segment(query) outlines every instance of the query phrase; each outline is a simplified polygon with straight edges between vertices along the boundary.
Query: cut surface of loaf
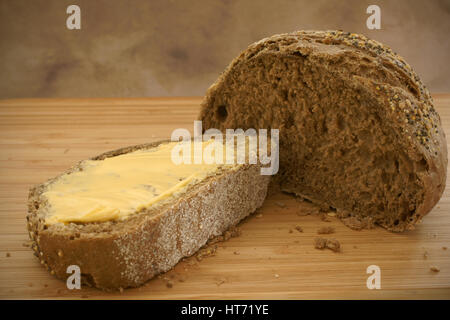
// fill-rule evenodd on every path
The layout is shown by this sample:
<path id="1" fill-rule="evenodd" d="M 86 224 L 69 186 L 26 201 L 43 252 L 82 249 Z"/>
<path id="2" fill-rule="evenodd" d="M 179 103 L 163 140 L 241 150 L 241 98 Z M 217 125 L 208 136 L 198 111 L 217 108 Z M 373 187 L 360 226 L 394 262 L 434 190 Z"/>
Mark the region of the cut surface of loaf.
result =
<path id="1" fill-rule="evenodd" d="M 235 59 L 207 92 L 200 115 L 204 129 L 215 128 L 222 130 L 229 128 L 271 128 L 280 130 L 280 173 L 275 177 L 283 190 L 336 210 L 340 218 L 353 217 L 378 224 L 392 231 L 402 231 L 410 229 L 426 215 L 439 200 L 445 187 L 447 164 L 447 145 L 440 118 L 434 107 L 431 95 L 408 64 L 388 47 L 361 35 L 338 31 L 300 31 L 270 37 L 252 44 Z"/>
<path id="2" fill-rule="evenodd" d="M 97 162 L 111 159 L 130 154 L 140 155 L 139 151 L 151 151 L 163 146 L 167 142 L 159 142 L 150 144 L 129 147 L 106 153 L 89 160 L 87 168 L 85 160 L 61 175 L 31 189 L 29 196 L 28 231 L 33 242 L 32 247 L 40 261 L 51 273 L 62 279 L 68 279 L 67 266 L 76 265 L 80 268 L 83 283 L 106 290 L 138 286 L 158 274 L 169 270 L 182 258 L 193 254 L 211 238 L 220 235 L 261 206 L 265 198 L 270 177 L 260 174 L 260 166 L 247 164 L 222 166 L 195 182 L 184 187 L 183 192 L 174 193 L 159 203 L 109 220 L 96 216 L 97 221 L 91 217 L 85 221 L 70 209 L 71 219 L 65 219 L 52 210 L 52 204 L 58 203 L 50 196 L 52 191 L 68 192 L 73 189 L 55 188 L 61 179 L 64 184 L 71 183 L 70 175 L 78 175 Z M 83 211 L 88 207 L 82 205 L 81 198 L 77 198 Z M 55 207 L 61 210 L 66 209 L 60 204 Z M 98 195 L 104 197 L 104 193 L 94 193 Z M 112 202 L 116 205 L 120 202 Z"/>

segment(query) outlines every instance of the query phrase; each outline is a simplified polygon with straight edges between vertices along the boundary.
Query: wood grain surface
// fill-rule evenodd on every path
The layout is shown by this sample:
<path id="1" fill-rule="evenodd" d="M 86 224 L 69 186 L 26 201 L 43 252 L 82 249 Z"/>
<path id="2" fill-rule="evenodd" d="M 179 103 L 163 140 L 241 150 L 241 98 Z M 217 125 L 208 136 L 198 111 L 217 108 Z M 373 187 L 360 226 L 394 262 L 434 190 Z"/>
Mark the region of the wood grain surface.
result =
<path id="1" fill-rule="evenodd" d="M 174 269 L 139 288 L 110 293 L 91 288 L 68 290 L 64 281 L 56 279 L 44 269 L 27 245 L 26 216 L 26 204 L 29 187 L 56 175 L 78 161 L 115 148 L 168 138 L 174 129 L 182 127 L 191 130 L 199 110 L 200 98 L 144 98 L 138 99 L 32 99 L 0 101 L 0 299 L 18 298 L 33 299 L 57 298 L 132 299 L 327 299 L 383 299 L 450 298 L 450 186 L 447 186 L 442 200 L 414 231 L 398 234 L 388 232 L 381 228 L 363 231 L 350 230 L 332 216 L 330 222 L 322 221 L 318 215 L 300 216 L 304 210 L 294 197 L 284 194 L 272 194 L 256 215 L 252 215 L 240 224 L 242 235 L 217 244 L 216 254 L 200 261 L 190 258 L 178 264 Z M 332 226 L 336 231 L 331 237 L 338 239 L 343 247 L 342 253 L 314 249 L 313 242 L 319 227 Z M 450 137 L 450 94 L 435 94 L 436 109 L 440 112 L 446 133 Z M 378 265 L 381 269 L 381 290 L 369 290 L 366 286 L 368 265 Z M 439 272 L 430 271 L 431 266 L 439 267 Z M 295 226 L 301 226 L 304 232 L 297 232 Z"/>

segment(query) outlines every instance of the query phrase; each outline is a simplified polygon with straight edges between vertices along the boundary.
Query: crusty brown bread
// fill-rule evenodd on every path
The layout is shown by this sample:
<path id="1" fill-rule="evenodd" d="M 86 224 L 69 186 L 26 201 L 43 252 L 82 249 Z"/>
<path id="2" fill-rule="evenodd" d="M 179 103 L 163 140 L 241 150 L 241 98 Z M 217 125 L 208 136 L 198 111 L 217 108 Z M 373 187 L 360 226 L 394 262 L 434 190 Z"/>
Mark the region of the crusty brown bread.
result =
<path id="1" fill-rule="evenodd" d="M 40 196 L 57 177 L 35 187 L 30 190 L 27 217 L 29 234 L 33 242 L 32 247 L 42 264 L 53 274 L 62 279 L 67 279 L 67 267 L 71 265 L 79 265 L 82 275 L 82 282 L 103 289 L 115 289 L 138 286 L 158 274 L 169 270 L 182 258 L 193 254 L 211 238 L 220 235 L 262 205 L 265 198 L 270 177 L 261 175 L 259 165 L 243 165 L 236 169 L 223 169 L 216 174 L 188 188 L 186 192 L 155 208 L 150 208 L 121 221 L 112 221 L 93 223 L 46 224 L 46 202 Z M 124 148 L 99 155 L 91 160 L 99 160 L 142 149 L 154 148 L 163 142 L 154 143 Z M 81 169 L 79 164 L 65 173 L 70 173 Z"/>
<path id="2" fill-rule="evenodd" d="M 376 223 L 392 231 L 402 231 L 410 229 L 426 215 L 439 200 L 445 187 L 447 164 L 447 146 L 439 115 L 434 108 L 432 98 L 416 74 L 406 62 L 389 48 L 364 36 L 338 31 L 301 31 L 288 34 L 275 35 L 252 44 L 235 59 L 209 89 L 203 102 L 200 116 L 205 130 L 209 128 L 273 128 L 280 129 L 280 171 L 276 179 L 284 190 L 337 210 L 338 217 L 351 219 L 355 217 L 369 224 Z"/>

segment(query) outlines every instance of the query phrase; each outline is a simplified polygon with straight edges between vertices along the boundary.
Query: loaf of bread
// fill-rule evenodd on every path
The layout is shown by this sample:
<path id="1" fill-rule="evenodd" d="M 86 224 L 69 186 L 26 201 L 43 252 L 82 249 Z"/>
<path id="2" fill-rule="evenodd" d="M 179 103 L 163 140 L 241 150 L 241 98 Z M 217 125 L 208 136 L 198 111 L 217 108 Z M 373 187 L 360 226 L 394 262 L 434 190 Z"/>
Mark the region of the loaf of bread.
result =
<path id="1" fill-rule="evenodd" d="M 282 189 L 336 211 L 341 219 L 356 219 L 369 225 L 375 223 L 393 231 L 409 230 L 427 214 L 439 200 L 445 187 L 447 164 L 447 145 L 440 118 L 433 105 L 432 97 L 410 66 L 388 47 L 361 35 L 338 31 L 301 31 L 269 37 L 253 44 L 235 58 L 209 90 L 203 102 L 200 116 L 205 129 L 248 128 L 272 128 L 280 130 L 280 171 L 276 178 Z"/>
<path id="2" fill-rule="evenodd" d="M 97 162 L 143 150 L 152 150 L 159 147 L 163 142 L 148 144 L 125 148 L 103 154 L 92 159 L 89 163 L 81 162 L 63 174 L 31 189 L 29 199 L 28 227 L 33 249 L 43 265 L 58 278 L 68 279 L 67 268 L 72 265 L 77 265 L 80 269 L 83 283 L 103 289 L 114 289 L 139 286 L 147 280 L 162 272 L 169 270 L 182 258 L 193 254 L 211 238 L 220 235 L 261 206 L 265 198 L 270 177 L 260 174 L 260 166 L 247 164 L 222 166 L 212 174 L 193 184 L 188 185 L 184 191 L 175 193 L 156 205 L 152 205 L 136 212 L 127 212 L 125 217 L 110 219 L 101 218 L 97 210 L 92 216 L 75 215 L 77 209 L 84 210 L 85 196 L 83 201 L 72 201 L 73 191 L 72 185 L 63 194 L 58 195 L 72 174 L 76 175 Z M 52 219 L 64 208 L 70 211 L 70 215 Z M 97 197 L 94 202 L 101 204 L 105 195 L 93 192 Z M 126 201 L 129 194 L 123 194 L 119 189 L 118 201 Z M 50 195 L 62 198 L 61 203 L 57 206 L 56 197 L 52 204 Z M 156 164 L 145 160 L 143 166 L 153 166 Z M 130 162 L 129 175 L 134 175 L 133 166 Z M 60 186 L 57 191 L 52 191 L 56 185 Z M 106 172 L 110 176 L 119 174 Z M 170 177 L 174 172 L 166 172 Z M 81 180 L 86 180 L 86 176 L 81 176 Z M 99 180 L 104 176 L 104 169 Z M 126 180 L 123 176 L 124 186 Z"/>

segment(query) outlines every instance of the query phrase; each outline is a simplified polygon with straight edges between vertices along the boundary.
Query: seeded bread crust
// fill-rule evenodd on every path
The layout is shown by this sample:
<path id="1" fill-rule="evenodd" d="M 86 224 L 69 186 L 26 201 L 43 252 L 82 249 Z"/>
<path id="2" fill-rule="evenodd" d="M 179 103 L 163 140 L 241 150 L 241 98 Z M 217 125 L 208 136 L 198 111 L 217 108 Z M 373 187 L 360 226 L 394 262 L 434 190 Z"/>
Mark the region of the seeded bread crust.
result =
<path id="1" fill-rule="evenodd" d="M 69 276 L 66 272 L 68 265 L 79 265 L 83 283 L 95 287 L 106 290 L 139 286 L 156 275 L 169 270 L 182 258 L 193 254 L 211 238 L 220 235 L 261 206 L 265 198 L 270 177 L 261 175 L 259 165 L 244 165 L 236 169 L 224 170 L 189 188 L 185 193 L 166 202 L 157 207 L 132 216 L 122 221 L 114 221 L 80 224 L 45 224 L 45 209 L 46 203 L 40 196 L 57 177 L 30 189 L 28 206 L 29 210 L 27 217 L 29 234 L 35 254 L 51 274 L 63 280 Z M 166 141 L 129 147 L 105 153 L 91 160 L 99 160 L 142 149 L 153 148 Z M 80 170 L 79 163 L 65 173 L 70 173 Z"/>
<path id="2" fill-rule="evenodd" d="M 356 214 L 357 218 L 371 219 L 391 231 L 411 230 L 433 207 L 439 200 L 445 188 L 447 167 L 447 145 L 440 118 L 433 105 L 432 97 L 419 78 L 405 60 L 385 45 L 361 35 L 339 31 L 299 31 L 265 38 L 251 45 L 234 59 L 208 91 L 203 101 L 200 115 L 204 130 L 211 128 L 276 128 L 280 128 L 280 173 L 278 177 L 282 190 L 299 195 L 319 204 L 336 208 L 341 218 L 355 215 L 353 211 L 317 196 L 312 190 L 310 194 L 291 178 L 297 176 L 293 169 L 295 165 L 301 166 L 290 154 L 297 152 L 289 147 L 294 144 L 307 144 L 311 132 L 296 128 L 299 124 L 299 114 L 309 116 L 321 111 L 321 102 L 329 98 L 331 91 L 327 83 L 320 83 L 326 93 L 319 92 L 315 86 L 320 76 L 327 77 L 340 85 L 340 90 L 351 90 L 355 95 L 354 101 L 365 101 L 361 108 L 369 109 L 375 120 L 382 124 L 382 138 L 395 143 L 405 159 L 404 167 L 410 167 L 411 181 L 417 185 L 416 199 L 410 199 L 405 195 L 401 196 L 402 190 L 393 190 L 399 193 L 405 206 L 411 207 L 397 217 L 384 217 L 382 208 L 374 216 L 364 217 Z M 312 128 L 322 128 L 329 114 L 314 124 Z M 314 70 L 308 77 L 299 70 L 300 66 Z M 288 87 L 282 83 L 288 75 L 293 79 Z M 367 191 L 369 198 L 375 189 L 369 187 Z M 356 201 L 356 196 L 348 195 L 347 199 Z M 291 66 L 298 60 L 297 70 Z M 291 101 L 298 102 L 299 106 L 293 106 Z M 338 124 L 325 129 L 336 129 Z M 238 95 L 244 98 L 236 102 Z M 383 207 L 391 205 L 387 200 Z M 314 155 L 315 150 L 311 150 L 310 155 Z"/>

